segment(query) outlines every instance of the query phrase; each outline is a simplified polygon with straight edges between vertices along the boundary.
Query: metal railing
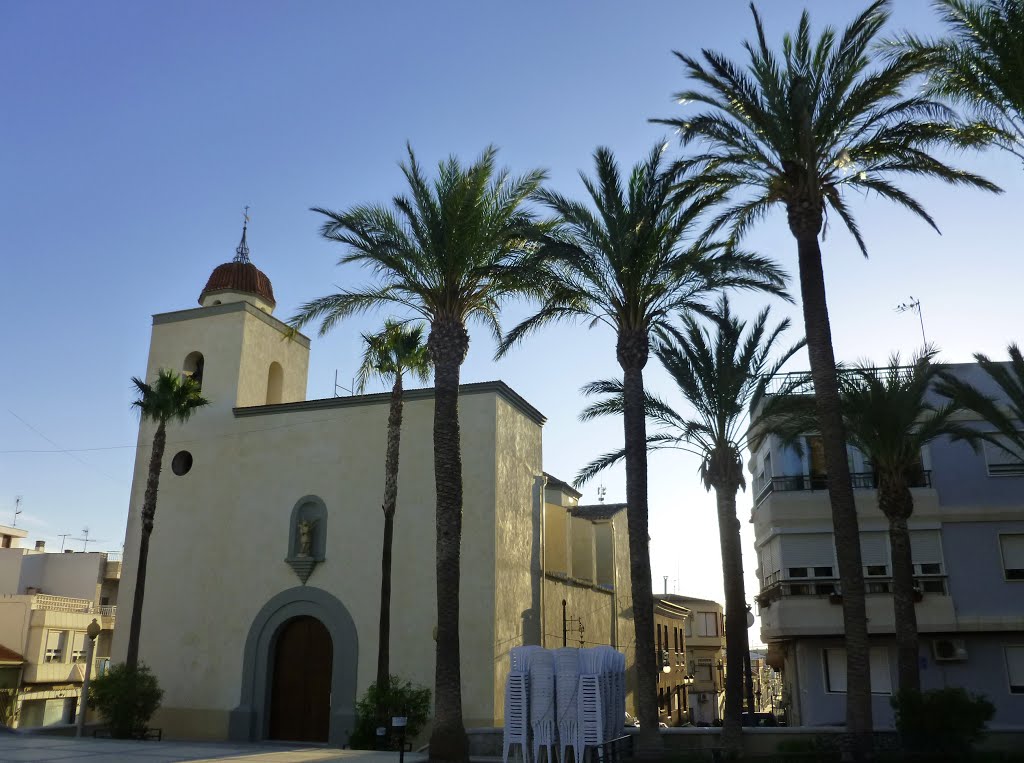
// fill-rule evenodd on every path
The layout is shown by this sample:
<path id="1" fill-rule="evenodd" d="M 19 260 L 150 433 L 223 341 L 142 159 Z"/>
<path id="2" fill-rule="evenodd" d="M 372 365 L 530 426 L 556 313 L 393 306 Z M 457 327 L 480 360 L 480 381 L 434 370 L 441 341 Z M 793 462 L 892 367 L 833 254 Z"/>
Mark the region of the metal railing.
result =
<path id="1" fill-rule="evenodd" d="M 782 393 L 798 395 L 814 394 L 814 384 L 809 371 L 776 374 L 770 377 L 766 384 L 765 393 L 770 395 Z M 895 372 L 897 378 L 905 380 L 911 378 L 914 366 L 901 366 L 894 369 L 887 367 L 876 367 L 864 369 L 856 368 L 844 368 L 836 369 L 840 377 L 859 379 L 865 373 L 883 379 L 887 379 Z"/>
<path id="2" fill-rule="evenodd" d="M 116 617 L 117 605 L 100 605 L 99 610 L 100 616 L 109 617 Z"/>
<path id="3" fill-rule="evenodd" d="M 758 603 L 762 608 L 782 598 L 799 597 L 816 597 L 820 598 L 835 595 L 842 595 L 839 578 L 831 578 L 820 578 L 778 579 L 762 588 L 757 598 Z M 947 595 L 946 574 L 941 574 L 914 576 L 915 586 L 919 597 L 929 594 L 936 595 Z M 892 576 L 869 576 L 864 577 L 867 594 L 892 594 Z"/>
<path id="4" fill-rule="evenodd" d="M 774 492 L 817 491 L 827 491 L 827 476 L 823 474 L 804 474 L 773 477 L 767 481 L 756 494 L 755 505 L 759 504 L 770 494 Z M 878 485 L 877 472 L 855 472 L 850 474 L 852 487 L 856 489 L 877 489 Z M 931 470 L 920 470 L 909 479 L 909 487 L 916 488 L 931 488 Z"/>

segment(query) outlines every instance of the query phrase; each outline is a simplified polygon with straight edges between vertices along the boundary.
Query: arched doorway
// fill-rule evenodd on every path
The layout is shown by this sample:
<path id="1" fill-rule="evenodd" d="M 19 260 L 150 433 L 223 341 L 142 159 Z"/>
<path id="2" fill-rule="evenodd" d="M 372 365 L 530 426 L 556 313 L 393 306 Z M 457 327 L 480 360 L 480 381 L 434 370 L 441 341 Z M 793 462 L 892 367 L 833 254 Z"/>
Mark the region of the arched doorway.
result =
<path id="1" fill-rule="evenodd" d="M 297 742 L 327 742 L 330 728 L 331 692 L 333 661 L 333 647 L 330 632 L 319 619 L 309 616 L 300 616 L 287 621 L 281 628 L 276 639 L 272 671 L 270 713 L 268 735 L 272 739 Z"/>

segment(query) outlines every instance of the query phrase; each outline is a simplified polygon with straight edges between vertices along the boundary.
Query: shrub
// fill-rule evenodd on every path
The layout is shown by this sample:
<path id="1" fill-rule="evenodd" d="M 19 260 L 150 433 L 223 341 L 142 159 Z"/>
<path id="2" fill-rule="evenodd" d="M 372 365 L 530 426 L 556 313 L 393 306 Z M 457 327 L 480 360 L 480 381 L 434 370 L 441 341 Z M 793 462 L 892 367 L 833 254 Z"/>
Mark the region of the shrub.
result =
<path id="1" fill-rule="evenodd" d="M 115 738 L 131 738 L 144 733 L 148 722 L 159 706 L 163 695 L 156 678 L 145 665 L 141 664 L 133 671 L 123 664 L 113 665 L 104 675 L 91 680 L 88 701 L 88 706 L 99 711 L 110 728 L 111 736 Z"/>
<path id="2" fill-rule="evenodd" d="M 910 751 L 961 755 L 968 754 L 973 743 L 979 739 L 987 723 L 995 714 L 995 707 L 983 697 L 970 694 L 960 686 L 924 691 L 902 690 L 890 700 L 895 711 L 897 729 L 903 738 L 904 744 Z"/>
<path id="3" fill-rule="evenodd" d="M 377 708 L 379 701 L 383 706 L 387 720 L 386 724 L 391 735 L 390 720 L 393 716 L 404 715 L 408 718 L 405 733 L 406 738 L 411 741 L 418 735 L 430 718 L 431 689 L 401 679 L 393 675 L 388 686 L 380 693 L 375 682 L 371 684 L 356 706 L 356 721 L 355 728 L 350 736 L 349 743 L 352 749 L 373 749 L 376 745 L 376 730 L 378 726 Z"/>

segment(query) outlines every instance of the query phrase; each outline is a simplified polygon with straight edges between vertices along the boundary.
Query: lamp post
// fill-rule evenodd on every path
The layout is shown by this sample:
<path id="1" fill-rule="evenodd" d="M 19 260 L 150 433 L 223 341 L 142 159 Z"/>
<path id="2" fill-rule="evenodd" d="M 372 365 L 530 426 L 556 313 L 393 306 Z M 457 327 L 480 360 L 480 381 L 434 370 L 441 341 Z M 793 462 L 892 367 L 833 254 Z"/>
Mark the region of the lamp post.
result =
<path id="1" fill-rule="evenodd" d="M 755 712 L 753 690 L 753 681 L 750 656 L 749 637 L 748 639 L 747 651 L 744 656 L 744 663 L 746 674 L 746 685 L 748 712 L 750 714 L 751 726 L 753 726 L 753 713 Z M 748 630 L 754 625 L 755 619 L 749 604 L 748 603 L 746 613 L 746 623 Z"/>
<path id="2" fill-rule="evenodd" d="M 76 720 L 76 737 L 82 737 L 84 730 L 87 704 L 91 673 L 93 668 L 95 641 L 102 629 L 94 617 L 86 630 L 87 641 L 86 650 L 86 667 L 79 705 L 79 711 Z"/>

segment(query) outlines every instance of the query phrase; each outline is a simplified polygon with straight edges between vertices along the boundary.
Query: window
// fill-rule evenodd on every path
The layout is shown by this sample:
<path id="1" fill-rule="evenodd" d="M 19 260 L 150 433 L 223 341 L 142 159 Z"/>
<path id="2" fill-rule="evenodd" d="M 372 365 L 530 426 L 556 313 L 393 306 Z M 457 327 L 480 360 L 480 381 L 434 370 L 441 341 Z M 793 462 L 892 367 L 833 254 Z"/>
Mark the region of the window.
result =
<path id="1" fill-rule="evenodd" d="M 695 680 L 698 681 L 710 682 L 713 680 L 712 675 L 713 667 L 711 658 L 701 658 L 696 661 L 696 664 L 694 674 Z"/>
<path id="2" fill-rule="evenodd" d="M 74 632 L 72 642 L 71 663 L 84 663 L 86 660 L 86 651 L 85 644 L 86 634 L 83 632 Z"/>
<path id="3" fill-rule="evenodd" d="M 685 620 L 684 631 L 685 637 L 693 637 L 693 624 L 692 615 Z"/>
<path id="4" fill-rule="evenodd" d="M 834 563 L 834 547 L 831 533 L 795 533 L 780 536 L 781 544 L 781 554 L 788 577 L 806 578 L 820 575 L 812 574 L 815 569 L 831 570 Z"/>
<path id="5" fill-rule="evenodd" d="M 1014 452 L 1008 452 L 994 443 L 985 442 L 983 447 L 987 466 L 987 475 L 992 476 L 1024 476 L 1024 458 L 1021 458 L 1019 453 L 1011 447 Z M 996 439 L 1002 442 L 1007 442 L 1003 436 L 996 436 Z"/>
<path id="6" fill-rule="evenodd" d="M 781 540 L 780 536 L 774 536 L 759 549 L 759 563 L 762 589 L 776 584 L 781 576 L 781 557 L 780 548 Z"/>
<path id="7" fill-rule="evenodd" d="M 719 635 L 718 624 L 718 616 L 716 612 L 696 612 L 697 630 L 697 637 L 714 637 Z"/>
<path id="8" fill-rule="evenodd" d="M 1005 578 L 1009 580 L 1024 580 L 1024 533 L 1019 534 L 999 534 L 999 540 Z"/>
<path id="9" fill-rule="evenodd" d="M 842 648 L 823 649 L 823 659 L 826 690 L 832 693 L 846 693 L 846 650 Z M 888 649 L 884 647 L 872 647 L 869 651 L 870 676 L 871 690 L 873 694 L 892 694 L 892 688 Z"/>
<path id="10" fill-rule="evenodd" d="M 889 573 L 889 544 L 888 533 L 884 531 L 862 532 L 860 536 L 862 562 L 867 577 L 887 577 Z M 872 591 L 869 584 L 868 592 L 885 592 L 883 591 Z M 882 587 L 886 584 L 877 584 Z"/>
<path id="11" fill-rule="evenodd" d="M 1009 688 L 1012 694 L 1024 694 L 1024 646 L 1009 646 L 1004 649 L 1008 675 Z"/>
<path id="12" fill-rule="evenodd" d="M 62 631 L 51 630 L 47 632 L 44 659 L 45 663 L 60 663 L 64 661 L 64 653 L 66 645 L 67 636 L 67 632 Z"/>

